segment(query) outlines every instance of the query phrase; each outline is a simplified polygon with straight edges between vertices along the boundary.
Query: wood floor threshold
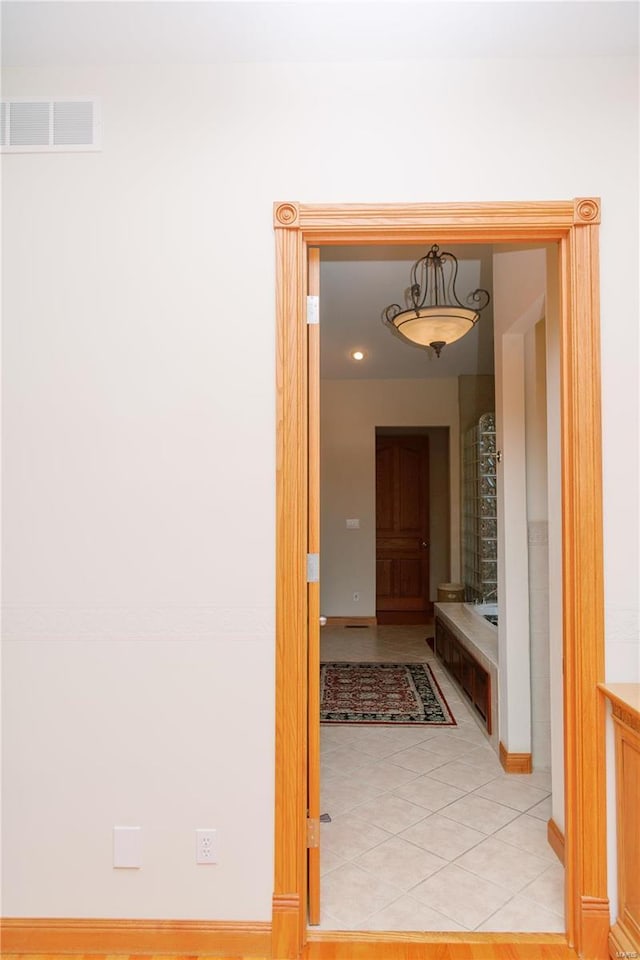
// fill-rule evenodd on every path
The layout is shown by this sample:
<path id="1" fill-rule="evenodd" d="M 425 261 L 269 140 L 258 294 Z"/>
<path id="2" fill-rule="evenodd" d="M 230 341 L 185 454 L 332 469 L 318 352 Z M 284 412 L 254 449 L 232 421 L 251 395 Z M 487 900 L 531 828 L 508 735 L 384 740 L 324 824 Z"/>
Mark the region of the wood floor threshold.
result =
<path id="1" fill-rule="evenodd" d="M 348 617 L 330 616 L 327 619 L 327 626 L 342 627 L 347 627 L 351 626 L 360 627 L 377 626 L 377 620 L 375 616 Z"/>
<path id="2" fill-rule="evenodd" d="M 433 605 L 432 603 L 430 609 L 425 611 L 386 611 L 378 610 L 376 614 L 376 619 L 378 626 L 395 625 L 411 625 L 428 626 L 433 623 Z"/>
<path id="3" fill-rule="evenodd" d="M 380 932 L 360 933 L 346 932 L 309 932 L 307 943 L 303 949 L 302 960 L 576 960 L 577 955 L 563 934 L 473 933 Z"/>
<path id="4" fill-rule="evenodd" d="M 0 921 L 0 932 L 3 958 L 10 954 L 37 955 L 41 957 L 55 955 L 150 955 L 231 958 L 271 958 L 271 922 L 162 920 L 6 918 Z"/>

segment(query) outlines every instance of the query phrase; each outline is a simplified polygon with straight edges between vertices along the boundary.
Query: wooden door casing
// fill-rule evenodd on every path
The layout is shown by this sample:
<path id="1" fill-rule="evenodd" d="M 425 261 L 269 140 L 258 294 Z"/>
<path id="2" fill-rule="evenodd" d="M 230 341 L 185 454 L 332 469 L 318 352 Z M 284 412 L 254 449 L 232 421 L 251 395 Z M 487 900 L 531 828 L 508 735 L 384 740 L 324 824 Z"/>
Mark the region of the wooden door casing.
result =
<path id="1" fill-rule="evenodd" d="M 430 612 L 429 589 L 429 467 L 428 437 L 419 435 L 377 435 L 376 441 L 376 613 L 417 613 L 427 616 Z"/>
<path id="2" fill-rule="evenodd" d="M 597 960 L 608 960 L 609 906 L 607 897 L 606 776 L 604 757 L 604 706 L 597 685 L 604 678 L 604 606 L 602 528 L 602 473 L 600 416 L 599 281 L 598 240 L 601 201 L 595 196 L 569 200 L 443 204 L 317 205 L 280 200 L 274 204 L 277 339 L 276 568 L 275 840 L 271 956 L 284 960 L 306 957 L 370 956 L 389 960 L 442 957 L 443 944 L 455 956 L 501 954 L 518 960 L 580 955 Z M 305 675 L 308 613 L 306 571 L 307 523 L 307 333 L 305 323 L 306 245 L 439 243 L 541 243 L 558 245 L 558 268 L 552 279 L 557 286 L 561 381 L 563 609 L 566 935 L 549 934 L 310 931 L 306 929 L 307 697 L 301 681 Z"/>

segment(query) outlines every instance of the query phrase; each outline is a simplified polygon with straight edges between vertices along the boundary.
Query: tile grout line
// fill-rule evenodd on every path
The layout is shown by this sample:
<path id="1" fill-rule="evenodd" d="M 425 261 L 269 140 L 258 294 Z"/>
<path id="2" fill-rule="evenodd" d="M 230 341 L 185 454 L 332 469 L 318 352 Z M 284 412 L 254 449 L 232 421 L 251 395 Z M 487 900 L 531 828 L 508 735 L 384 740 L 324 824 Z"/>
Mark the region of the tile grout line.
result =
<path id="1" fill-rule="evenodd" d="M 387 745 L 382 745 L 383 753 L 366 754 L 366 758 L 357 767 L 392 765 L 413 775 L 403 783 L 381 787 L 362 778 L 362 784 L 381 792 L 373 797 L 361 797 L 355 804 L 342 811 L 336 818 L 352 816 L 367 824 L 367 820 L 359 811 L 368 804 L 387 799 L 402 801 L 424 813 L 418 820 L 397 830 L 392 830 L 369 821 L 368 824 L 387 835 L 365 850 L 344 860 L 325 875 L 329 875 L 341 866 L 349 864 L 371 876 L 377 876 L 394 887 L 393 883 L 384 877 L 384 869 L 373 870 L 355 861 L 395 838 L 399 839 L 426 854 L 446 861 L 431 874 L 421 879 L 381 908 L 367 913 L 365 920 L 398 902 L 404 895 L 421 904 L 411 893 L 425 880 L 435 877 L 448 866 L 455 865 L 471 877 L 484 880 L 505 892 L 510 892 L 499 883 L 474 873 L 459 863 L 460 859 L 490 838 L 498 839 L 505 847 L 534 857 L 542 866 L 538 873 L 519 890 L 509 897 L 503 905 L 469 929 L 476 929 L 513 901 L 515 897 L 521 897 L 536 908 L 562 919 L 562 915 L 556 912 L 545 903 L 527 896 L 524 892 L 553 866 L 552 861 L 546 861 L 545 857 L 519 845 L 511 839 L 498 838 L 497 833 L 526 816 L 533 821 L 544 822 L 544 818 L 530 812 L 550 797 L 551 793 L 547 785 L 541 787 L 540 782 L 523 785 L 532 787 L 542 794 L 524 809 L 520 809 L 493 797 L 482 797 L 479 792 L 502 778 L 504 774 L 500 770 L 483 783 L 471 788 L 439 779 L 437 772 L 450 763 L 462 764 L 470 770 L 481 767 L 484 761 L 495 756 L 495 751 L 487 749 L 487 739 L 476 739 L 481 730 L 477 721 L 466 702 L 459 697 L 436 658 L 423 655 L 414 659 L 415 652 L 408 645 L 405 653 L 382 649 L 382 659 L 391 663 L 397 655 L 406 658 L 406 662 L 424 662 L 429 663 L 457 721 L 455 727 L 446 726 L 428 731 L 425 724 L 425 736 L 402 747 L 393 744 L 386 754 Z M 436 814 L 441 815 L 448 823 L 474 830 L 483 835 L 466 850 L 450 861 L 401 834 L 408 829 L 430 819 Z M 486 833 L 471 825 L 455 819 L 447 813 L 456 803 L 474 797 L 512 813 L 511 819 Z M 460 793 L 459 797 L 434 810 L 399 795 L 396 791 L 412 785 L 424 777 L 432 777 L 434 782 Z M 417 749 L 429 753 L 436 745 L 442 748 L 448 740 L 452 744 L 460 742 L 464 749 L 454 757 L 444 754 L 442 760 L 428 770 L 416 770 L 398 763 L 403 753 Z M 338 738 L 329 743 L 330 749 L 346 747 L 357 752 L 359 740 L 353 739 L 347 734 L 343 742 Z M 347 772 L 335 768 L 327 772 L 329 785 L 333 781 L 347 783 Z M 372 741 L 375 741 L 376 727 L 371 725 Z M 372 662 L 377 658 L 371 652 L 366 659 Z M 383 645 L 390 644 L 390 639 L 384 639 Z M 459 923 L 455 918 L 449 918 L 452 922 Z M 454 734 L 449 738 L 444 735 L 448 733 Z"/>

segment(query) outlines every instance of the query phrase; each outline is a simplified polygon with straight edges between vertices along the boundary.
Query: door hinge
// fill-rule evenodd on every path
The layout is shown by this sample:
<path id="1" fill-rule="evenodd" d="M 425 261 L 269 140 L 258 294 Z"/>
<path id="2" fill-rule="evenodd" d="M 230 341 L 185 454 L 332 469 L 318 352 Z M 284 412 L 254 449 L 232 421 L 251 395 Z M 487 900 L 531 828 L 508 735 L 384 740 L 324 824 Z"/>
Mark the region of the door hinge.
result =
<path id="1" fill-rule="evenodd" d="M 319 296 L 315 295 L 309 295 L 307 298 L 307 317 L 306 321 L 308 325 L 314 325 L 319 324 Z"/>
<path id="2" fill-rule="evenodd" d="M 319 581 L 319 553 L 307 553 L 307 562 L 306 577 L 307 583 L 314 583 Z"/>
<path id="3" fill-rule="evenodd" d="M 320 820 L 317 818 L 307 818 L 307 848 L 318 848 L 320 845 Z"/>

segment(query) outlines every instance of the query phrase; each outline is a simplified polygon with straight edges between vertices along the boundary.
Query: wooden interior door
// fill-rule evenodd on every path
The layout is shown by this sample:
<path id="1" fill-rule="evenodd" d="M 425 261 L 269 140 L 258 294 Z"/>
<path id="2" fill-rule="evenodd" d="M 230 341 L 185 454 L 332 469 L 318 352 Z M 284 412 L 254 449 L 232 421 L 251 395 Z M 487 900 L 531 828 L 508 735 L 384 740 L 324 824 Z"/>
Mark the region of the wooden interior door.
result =
<path id="1" fill-rule="evenodd" d="M 418 435 L 378 436 L 376 438 L 376 612 L 379 623 L 425 622 L 432 612 L 432 605 L 429 598 L 429 475 L 428 437 Z"/>
<path id="2" fill-rule="evenodd" d="M 308 692 L 307 715 L 307 826 L 308 922 L 313 925 L 320 923 L 320 661 L 320 582 L 308 582 L 308 629 L 307 644 Z M 320 445 L 319 436 L 320 390 L 319 324 L 310 322 L 308 329 L 308 553 L 320 555 Z M 319 296 L 320 248 L 309 248 L 308 253 L 308 296 Z"/>

